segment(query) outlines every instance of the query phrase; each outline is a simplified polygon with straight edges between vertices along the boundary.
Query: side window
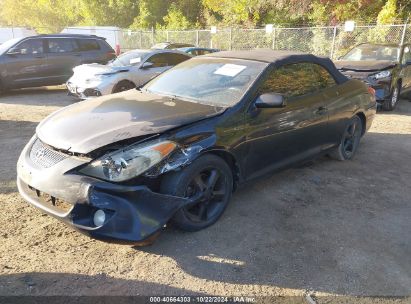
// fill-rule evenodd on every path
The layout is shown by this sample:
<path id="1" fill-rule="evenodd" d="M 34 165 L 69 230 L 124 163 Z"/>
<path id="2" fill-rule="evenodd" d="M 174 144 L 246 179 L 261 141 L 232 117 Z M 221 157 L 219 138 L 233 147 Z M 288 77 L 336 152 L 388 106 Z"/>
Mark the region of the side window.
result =
<path id="1" fill-rule="evenodd" d="M 168 65 L 169 65 L 173 66 L 178 64 L 188 59 L 188 57 L 182 54 L 167 54 L 168 59 L 167 57 Z"/>
<path id="2" fill-rule="evenodd" d="M 320 65 L 314 64 L 310 64 L 312 65 L 315 72 L 316 73 L 312 76 L 317 75 L 318 79 L 318 87 L 320 87 L 320 89 L 324 89 L 336 85 L 336 82 L 333 76 L 329 73 L 327 69 L 326 69 Z"/>
<path id="3" fill-rule="evenodd" d="M 13 48 L 14 51 L 19 52 L 19 53 L 24 55 L 35 54 L 40 54 L 44 53 L 43 43 L 43 39 L 31 39 L 24 41 Z"/>
<path id="4" fill-rule="evenodd" d="M 405 64 L 406 64 L 406 63 L 411 61 L 411 46 L 409 45 L 405 46 L 404 48 L 402 62 L 400 63 Z"/>
<path id="5" fill-rule="evenodd" d="M 272 71 L 266 80 L 260 88 L 260 93 L 277 93 L 289 98 L 310 94 L 331 86 L 335 85 L 335 81 L 328 71 L 321 66 L 311 63 L 298 63 L 294 64 L 291 64 L 280 67 Z"/>
<path id="6" fill-rule="evenodd" d="M 97 41 L 93 39 L 77 39 L 77 42 L 79 51 L 93 51 L 100 50 L 100 47 Z"/>
<path id="7" fill-rule="evenodd" d="M 146 61 L 153 64 L 153 67 L 163 67 L 168 66 L 168 62 L 166 54 L 157 54 L 152 56 Z"/>
<path id="8" fill-rule="evenodd" d="M 74 52 L 75 50 L 74 40 L 66 38 L 57 38 L 55 39 L 48 39 L 49 52 L 52 53 L 63 53 Z"/>

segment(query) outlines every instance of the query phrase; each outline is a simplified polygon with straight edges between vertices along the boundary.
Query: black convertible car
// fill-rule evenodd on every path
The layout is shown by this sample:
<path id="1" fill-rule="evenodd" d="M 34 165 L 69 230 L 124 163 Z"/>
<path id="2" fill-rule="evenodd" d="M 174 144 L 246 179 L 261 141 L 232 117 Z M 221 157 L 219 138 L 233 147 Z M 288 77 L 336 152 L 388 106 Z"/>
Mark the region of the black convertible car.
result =
<path id="1" fill-rule="evenodd" d="M 195 231 L 213 224 L 222 214 L 230 200 L 233 191 L 239 184 L 273 171 L 299 163 L 325 152 L 340 160 L 350 160 L 357 150 L 361 137 L 370 126 L 376 112 L 374 92 L 361 81 L 348 79 L 339 72 L 330 60 L 306 54 L 283 51 L 257 50 L 252 51 L 221 52 L 194 58 L 180 64 L 154 79 L 141 88 L 71 105 L 52 114 L 39 124 L 34 135 L 22 152 L 18 162 L 18 187 L 22 196 L 33 205 L 94 238 L 110 241 L 139 243 L 149 240 L 169 222 L 186 231 Z"/>

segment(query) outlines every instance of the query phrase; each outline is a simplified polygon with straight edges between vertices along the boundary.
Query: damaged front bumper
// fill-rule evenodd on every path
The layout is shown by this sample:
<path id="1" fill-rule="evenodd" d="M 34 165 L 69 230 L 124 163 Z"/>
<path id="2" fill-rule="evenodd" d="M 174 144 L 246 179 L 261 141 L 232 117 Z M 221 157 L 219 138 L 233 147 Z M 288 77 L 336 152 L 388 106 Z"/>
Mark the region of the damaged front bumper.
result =
<path id="1" fill-rule="evenodd" d="M 364 82 L 369 86 L 373 88 L 375 91 L 376 102 L 379 104 L 383 104 L 385 100 L 389 99 L 391 95 L 391 80 L 392 82 L 391 76 L 386 78 L 380 79 L 376 79 L 368 74 L 370 72 L 360 72 L 346 71 L 342 71 L 343 74 L 348 77 L 351 78 L 360 80 Z"/>
<path id="2" fill-rule="evenodd" d="M 66 82 L 67 92 L 68 96 L 73 96 L 80 99 L 85 100 L 91 99 L 105 95 L 111 94 L 115 83 L 107 82 L 101 83 L 97 85 L 89 85 L 81 83 L 77 83 L 71 80 Z"/>
<path id="3" fill-rule="evenodd" d="M 36 207 L 71 226 L 77 230 L 93 238 L 101 240 L 122 243 L 126 242 L 138 244 L 143 243 L 158 232 L 169 220 L 177 210 L 191 201 L 187 199 L 153 192 L 146 185 L 129 186 L 107 182 L 74 173 L 72 170 L 87 162 L 74 156 L 51 157 L 58 162 L 52 164 L 41 162 L 37 158 L 43 156 L 50 157 L 49 153 L 62 153 L 57 151 L 48 151 L 46 146 L 39 152 L 33 153 L 32 148 L 38 139 L 34 136 L 24 149 L 19 159 L 17 167 L 17 183 L 19 191 L 24 199 Z M 97 227 L 93 218 L 98 210 L 104 211 L 105 221 Z"/>
<path id="4" fill-rule="evenodd" d="M 385 100 L 390 99 L 391 95 L 391 80 L 387 81 L 372 81 L 374 82 L 369 81 L 368 83 L 375 91 L 376 99 L 377 103 L 383 104 Z"/>

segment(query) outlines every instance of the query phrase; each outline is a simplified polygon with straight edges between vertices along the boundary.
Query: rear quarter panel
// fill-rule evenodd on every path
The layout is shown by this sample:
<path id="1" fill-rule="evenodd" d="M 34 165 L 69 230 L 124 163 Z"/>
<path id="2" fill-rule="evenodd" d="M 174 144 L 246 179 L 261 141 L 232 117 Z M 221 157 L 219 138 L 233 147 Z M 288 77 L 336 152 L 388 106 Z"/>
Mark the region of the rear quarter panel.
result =
<path id="1" fill-rule="evenodd" d="M 376 106 L 375 97 L 369 93 L 367 85 L 361 81 L 352 79 L 342 84 L 341 84 L 336 87 L 336 93 L 337 97 L 328 104 L 329 116 L 329 125 L 333 134 L 334 141 L 338 144 L 350 118 L 357 114 L 361 116 L 365 117 L 365 128 L 364 133 L 370 127 L 376 111 Z"/>

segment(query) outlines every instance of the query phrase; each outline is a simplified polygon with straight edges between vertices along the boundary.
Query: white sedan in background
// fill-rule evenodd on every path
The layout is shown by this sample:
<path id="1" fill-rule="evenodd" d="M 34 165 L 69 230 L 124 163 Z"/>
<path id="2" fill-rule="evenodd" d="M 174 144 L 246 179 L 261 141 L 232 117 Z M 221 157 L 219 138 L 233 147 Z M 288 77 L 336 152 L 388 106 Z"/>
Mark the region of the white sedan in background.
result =
<path id="1" fill-rule="evenodd" d="M 132 89 L 142 85 L 159 74 L 180 63 L 192 57 L 191 55 L 175 50 L 132 50 L 121 55 L 106 65 L 96 64 L 85 64 L 78 66 L 73 69 L 74 74 L 66 83 L 70 95 L 78 97 L 81 99 L 88 99 L 100 96 Z"/>

